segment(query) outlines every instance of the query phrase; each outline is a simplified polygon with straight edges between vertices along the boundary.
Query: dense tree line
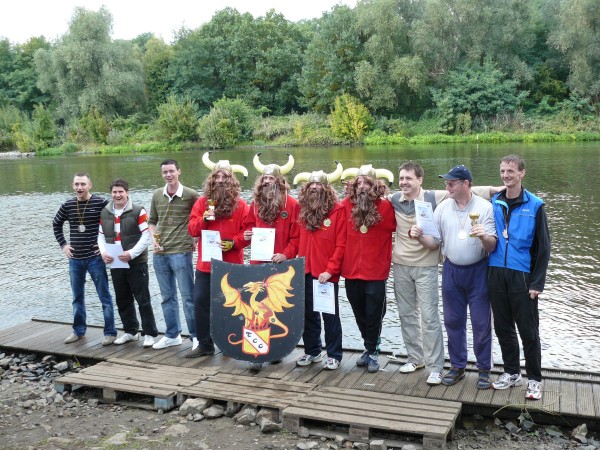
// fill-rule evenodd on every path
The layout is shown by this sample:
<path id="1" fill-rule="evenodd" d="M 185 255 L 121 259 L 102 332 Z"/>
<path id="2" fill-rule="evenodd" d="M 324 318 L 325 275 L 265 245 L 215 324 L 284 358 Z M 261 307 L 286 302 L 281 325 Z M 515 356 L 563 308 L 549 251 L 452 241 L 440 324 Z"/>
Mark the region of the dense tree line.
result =
<path id="1" fill-rule="evenodd" d="M 94 142 L 106 144 L 159 140 L 174 142 L 199 140 L 208 146 L 232 145 L 241 140 L 264 139 L 287 133 L 302 136 L 302 129 L 330 113 L 339 113 L 328 122 L 339 140 L 356 142 L 367 132 L 406 133 L 408 121 L 434 122 L 435 131 L 450 134 L 493 128 L 499 119 L 521 115 L 541 117 L 567 111 L 572 119 L 596 118 L 600 109 L 600 3 L 596 0 L 359 0 L 355 8 L 339 5 L 317 19 L 292 23 L 274 11 L 257 18 L 230 8 L 217 12 L 209 22 L 196 29 L 180 29 L 169 44 L 147 32 L 130 41 L 112 39 L 112 16 L 105 6 L 96 12 L 76 7 L 66 33 L 53 43 L 36 36 L 23 45 L 0 39 L 0 148 L 15 147 L 37 149 L 66 142 Z M 346 134 L 335 131 L 349 128 L 338 121 L 361 117 L 362 123 Z M 288 116 L 287 125 L 273 118 Z"/>

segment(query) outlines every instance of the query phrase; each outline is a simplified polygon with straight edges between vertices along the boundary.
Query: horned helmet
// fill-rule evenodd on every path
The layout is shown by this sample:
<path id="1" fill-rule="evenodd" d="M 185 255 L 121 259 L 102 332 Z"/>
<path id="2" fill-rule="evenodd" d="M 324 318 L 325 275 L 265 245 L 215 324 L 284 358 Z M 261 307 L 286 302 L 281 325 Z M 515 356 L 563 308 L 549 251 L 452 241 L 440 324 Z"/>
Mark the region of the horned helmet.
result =
<path id="1" fill-rule="evenodd" d="M 288 154 L 288 162 L 282 166 L 273 163 L 265 165 L 261 163 L 259 158 L 261 154 L 261 151 L 254 156 L 253 160 L 253 164 L 256 170 L 260 173 L 264 175 L 271 175 L 276 177 L 285 175 L 291 171 L 294 165 L 294 159 L 291 154 Z"/>
<path id="2" fill-rule="evenodd" d="M 375 179 L 380 178 L 384 178 L 388 180 L 388 185 L 392 184 L 394 180 L 394 176 L 392 172 L 386 169 L 374 169 L 371 164 L 367 165 L 363 165 L 359 168 L 351 168 L 345 169 L 341 175 L 342 182 L 347 178 L 355 178 L 359 176 L 364 176 L 369 177 Z"/>
<path id="3" fill-rule="evenodd" d="M 310 172 L 304 172 L 298 173 L 295 177 L 293 181 L 294 186 L 303 181 L 310 183 L 315 182 L 325 184 L 333 183 L 339 179 L 343 171 L 342 164 L 335 160 L 336 165 L 336 169 L 330 173 L 326 173 L 322 170 Z"/>
<path id="4" fill-rule="evenodd" d="M 236 172 L 242 174 L 245 180 L 248 176 L 248 170 L 244 166 L 240 165 L 232 164 L 227 160 L 220 160 L 215 163 L 211 161 L 209 156 L 211 152 L 205 152 L 202 157 L 202 161 L 206 167 L 214 172 L 221 170 L 225 170 L 231 172 Z"/>

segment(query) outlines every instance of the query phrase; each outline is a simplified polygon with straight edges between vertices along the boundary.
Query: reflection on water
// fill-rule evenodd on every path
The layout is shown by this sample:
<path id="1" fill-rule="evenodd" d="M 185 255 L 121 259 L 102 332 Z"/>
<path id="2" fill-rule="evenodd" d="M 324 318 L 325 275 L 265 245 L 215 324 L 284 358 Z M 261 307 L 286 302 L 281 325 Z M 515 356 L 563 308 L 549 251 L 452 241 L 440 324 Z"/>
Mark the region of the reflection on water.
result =
<path id="1" fill-rule="evenodd" d="M 460 163 L 471 167 L 475 184 L 499 184 L 498 166 L 500 157 L 512 153 L 520 154 L 527 159 L 527 174 L 523 184 L 546 201 L 552 241 L 552 256 L 545 290 L 540 299 L 541 334 L 544 366 L 599 371 L 600 301 L 598 297 L 600 250 L 596 235 L 600 208 L 595 199 L 600 186 L 600 143 L 580 144 L 479 146 L 394 147 L 304 148 L 291 150 L 297 165 L 288 176 L 290 180 L 300 171 L 323 170 L 331 172 L 337 159 L 346 167 L 356 167 L 366 162 L 395 172 L 401 162 L 408 159 L 418 160 L 426 169 L 424 187 L 444 189 L 437 175 Z M 28 321 L 33 317 L 66 321 L 72 321 L 71 300 L 67 262 L 54 239 L 51 223 L 59 205 L 72 195 L 71 183 L 74 172 L 85 171 L 92 175 L 93 192 L 107 195 L 109 181 L 117 177 L 128 178 L 134 201 L 149 205 L 152 190 L 163 185 L 159 168 L 162 159 L 173 157 L 180 161 L 182 183 L 199 191 L 208 172 L 201 162 L 201 151 L 189 153 L 105 156 L 80 156 L 19 160 L 0 160 L 0 198 L 2 202 L 0 244 L 0 329 Z M 388 307 L 382 335 L 382 349 L 404 352 L 392 283 L 388 280 Z M 245 165 L 251 173 L 250 179 L 242 182 L 243 195 L 248 201 L 255 174 L 251 161 L 255 150 L 215 151 L 211 159 L 228 159 L 233 163 Z M 350 308 L 345 298 L 342 279 L 340 294 L 345 347 L 361 348 L 361 340 Z M 101 324 L 103 315 L 90 279 L 86 288 L 89 323 Z M 152 273 L 150 277 L 152 300 L 160 330 L 164 330 L 158 286 Z M 286 150 L 263 149 L 262 163 L 287 161 Z M 499 346 L 494 338 L 494 358 L 500 362 Z"/>

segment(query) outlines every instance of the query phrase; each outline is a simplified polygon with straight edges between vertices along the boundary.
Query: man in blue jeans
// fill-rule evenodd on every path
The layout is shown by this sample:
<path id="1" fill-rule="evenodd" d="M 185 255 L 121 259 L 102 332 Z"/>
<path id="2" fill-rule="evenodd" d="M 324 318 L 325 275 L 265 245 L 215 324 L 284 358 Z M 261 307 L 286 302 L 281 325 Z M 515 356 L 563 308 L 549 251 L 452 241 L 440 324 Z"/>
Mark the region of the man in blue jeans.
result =
<path id="1" fill-rule="evenodd" d="M 104 337 L 101 345 L 106 346 L 114 343 L 117 333 L 114 322 L 114 311 L 111 295 L 109 291 L 106 267 L 97 247 L 97 241 L 101 210 L 109 203 L 106 199 L 90 193 L 92 183 L 88 173 L 77 173 L 74 177 L 73 186 L 76 196 L 63 203 L 56 214 L 53 221 L 53 230 L 57 241 L 69 261 L 69 270 L 73 301 L 72 300 L 74 318 L 73 323 L 73 331 L 65 340 L 65 344 L 74 343 L 85 337 L 87 328 L 86 323 L 85 292 L 86 273 L 90 274 L 101 302 L 104 320 Z M 69 224 L 70 242 L 67 242 L 63 232 L 63 225 L 67 220 Z"/>
<path id="2" fill-rule="evenodd" d="M 194 287 L 194 272 L 192 259 L 195 243 L 187 231 L 191 209 L 200 195 L 194 190 L 183 186 L 179 181 L 180 169 L 176 160 L 169 159 L 161 162 L 161 174 L 166 183 L 164 187 L 156 190 L 153 194 L 148 225 L 154 242 L 153 264 L 162 297 L 162 308 L 166 327 L 165 336 L 153 345 L 153 349 L 161 349 L 182 344 L 177 285 L 180 292 L 187 326 L 193 342 L 192 350 L 198 346 L 195 327 L 193 291 Z"/>

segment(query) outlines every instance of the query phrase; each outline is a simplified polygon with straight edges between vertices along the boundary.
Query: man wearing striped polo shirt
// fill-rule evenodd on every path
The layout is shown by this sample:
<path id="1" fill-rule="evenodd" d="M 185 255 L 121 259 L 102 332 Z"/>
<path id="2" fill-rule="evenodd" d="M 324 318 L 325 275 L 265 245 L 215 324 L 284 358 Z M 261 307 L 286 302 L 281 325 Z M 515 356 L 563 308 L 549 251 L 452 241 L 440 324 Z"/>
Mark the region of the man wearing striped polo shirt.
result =
<path id="1" fill-rule="evenodd" d="M 65 340 L 65 344 L 70 344 L 84 338 L 87 330 L 86 323 L 85 292 L 86 273 L 90 274 L 102 305 L 104 321 L 104 336 L 102 346 L 110 345 L 115 341 L 117 333 L 114 322 L 114 312 L 112 299 L 109 289 L 106 267 L 97 247 L 97 241 L 101 212 L 108 202 L 106 199 L 90 193 L 92 186 L 91 179 L 87 173 L 78 173 L 74 176 L 73 187 L 77 196 L 62 204 L 53 220 L 53 228 L 56 240 L 69 260 L 69 270 L 73 300 L 73 331 Z M 67 242 L 63 232 L 63 224 L 69 221 L 70 242 Z"/>

